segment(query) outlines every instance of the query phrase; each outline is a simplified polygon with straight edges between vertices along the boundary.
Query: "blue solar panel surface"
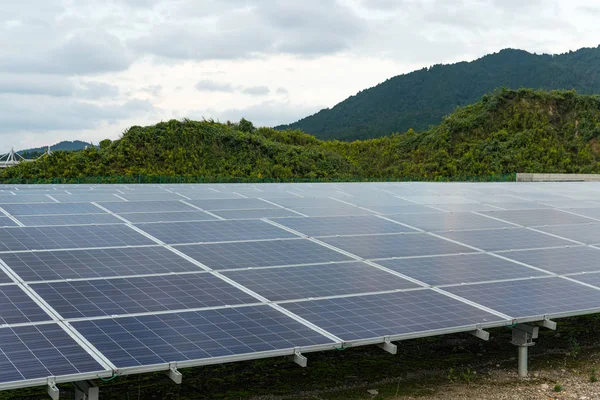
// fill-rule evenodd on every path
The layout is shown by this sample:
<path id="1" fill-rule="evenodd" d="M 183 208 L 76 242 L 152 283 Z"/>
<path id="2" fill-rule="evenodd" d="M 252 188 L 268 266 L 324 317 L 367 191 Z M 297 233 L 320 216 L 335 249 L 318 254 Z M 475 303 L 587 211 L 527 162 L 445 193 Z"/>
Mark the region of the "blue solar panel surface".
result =
<path id="1" fill-rule="evenodd" d="M 165 363 L 175 361 L 198 360 L 219 357 L 295 348 L 299 347 L 332 343 L 330 339 L 308 328 L 269 306 L 264 305 L 245 307 L 133 317 L 74 322 L 73 326 L 112 362 L 119 368 Z"/>
<path id="2" fill-rule="evenodd" d="M 3 383 L 65 375 L 94 372 L 101 372 L 105 369 L 97 362 L 61 328 L 56 324 L 42 324 L 38 325 L 0 328 L 0 371 L 0 384 Z"/>
<path id="3" fill-rule="evenodd" d="M 282 304 L 282 306 L 339 337 L 345 340 L 355 340 L 438 330 L 445 328 L 489 323 L 503 319 L 495 315 L 458 301 L 428 289 L 411 291 L 372 295 L 329 299 Z"/>
<path id="4" fill-rule="evenodd" d="M 593 218 L 600 217 L 600 191 L 594 184 L 346 183 L 312 184 L 121 185 L 43 186 L 7 186 L 0 193 L 0 258 L 4 266 L 0 272 L 0 368 L 6 372 L 2 382 L 104 370 L 88 353 L 97 350 L 121 368 L 189 361 L 221 362 L 218 357 L 251 358 L 255 352 L 285 350 L 288 355 L 297 347 L 333 345 L 325 330 L 345 341 L 365 340 L 373 343 L 388 335 L 398 339 L 512 324 L 514 319 L 540 319 L 548 315 L 575 315 L 600 310 L 600 289 L 600 276 L 596 262 L 598 249 L 580 244 L 600 245 L 600 225 Z M 45 303 L 73 323 L 75 330 L 66 331 L 53 321 Z M 44 301 L 38 304 L 2 270 L 8 271 Z M 3 339 L 12 344 L 16 338 L 33 344 L 6 353 Z M 277 306 L 249 305 L 265 298 L 289 310 L 284 314 Z M 307 240 L 262 218 L 317 239 Z M 397 274 L 443 289 L 424 288 Z M 356 257 L 374 260 L 382 268 L 357 261 Z M 127 218 L 135 227 L 100 208 Z M 549 274 L 570 274 L 572 281 Z M 29 227 L 18 227 L 10 215 Z M 83 337 L 99 350 L 89 349 Z M 199 263 L 215 271 L 205 272 Z M 516 224 L 536 229 L 517 228 Z"/>
<path id="5" fill-rule="evenodd" d="M 288 240 L 272 240 L 252 242 L 220 243 L 201 245 L 193 245 L 175 246 L 173 247 L 208 267 L 216 270 L 287 265 L 310 264 L 351 260 L 352 258 L 306 239 L 292 239 Z"/>

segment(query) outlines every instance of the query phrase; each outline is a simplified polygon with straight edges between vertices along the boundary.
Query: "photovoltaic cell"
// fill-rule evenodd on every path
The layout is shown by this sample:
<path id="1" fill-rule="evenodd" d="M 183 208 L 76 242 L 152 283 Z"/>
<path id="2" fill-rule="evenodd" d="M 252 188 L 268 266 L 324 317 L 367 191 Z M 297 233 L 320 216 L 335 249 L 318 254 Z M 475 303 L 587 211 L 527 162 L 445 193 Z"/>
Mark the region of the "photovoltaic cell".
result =
<path id="1" fill-rule="evenodd" d="M 499 317 L 430 290 L 429 289 L 383 294 L 328 299 L 281 304 L 283 307 L 318 326 L 345 340 L 353 340 L 379 338 L 386 336 L 396 336 L 483 324 L 503 320 Z"/>
<path id="2" fill-rule="evenodd" d="M 266 305 L 244 307 L 133 317 L 74 322 L 73 326 L 114 364 L 120 368 L 167 363 L 253 353 L 332 343 L 329 339 L 315 332 L 296 321 Z"/>
<path id="3" fill-rule="evenodd" d="M 304 239 L 294 239 L 292 240 L 274 240 L 255 242 L 223 243 L 196 245 L 175 246 L 175 248 L 212 269 L 219 270 L 227 269 L 259 267 L 321 263 L 352 260 L 351 258 L 328 248 Z"/>
<path id="4" fill-rule="evenodd" d="M 245 198 L 236 198 L 232 199 L 208 200 L 192 200 L 186 201 L 189 203 L 206 210 L 217 210 L 260 209 L 274 207 L 273 205 L 259 199 Z"/>
<path id="5" fill-rule="evenodd" d="M 466 230 L 500 228 L 511 226 L 511 225 L 475 214 L 469 213 L 430 213 L 423 215 L 419 214 L 407 215 L 389 216 L 390 219 L 407 224 L 426 231 L 439 231 Z"/>
<path id="6" fill-rule="evenodd" d="M 558 226 L 547 226 L 536 228 L 542 231 L 587 244 L 600 244 L 600 223 L 595 223 L 593 224 L 560 225 Z"/>
<path id="7" fill-rule="evenodd" d="M 68 204 L 56 203 L 36 203 L 32 204 L 6 204 L 1 207 L 13 216 L 32 215 L 51 215 L 82 214 L 105 214 L 105 211 L 90 203 L 72 203 Z"/>
<path id="8" fill-rule="evenodd" d="M 567 210 L 584 216 L 596 219 L 600 219 L 600 205 L 595 206 L 597 207 L 582 208 L 572 209 Z M 566 208 L 572 208 L 568 205 L 566 205 Z"/>
<path id="9" fill-rule="evenodd" d="M 17 226 L 17 225 L 13 220 L 8 217 L 2 216 L 0 216 L 0 227 L 4 227 Z"/>
<path id="10" fill-rule="evenodd" d="M 158 212 L 181 211 L 199 211 L 180 201 L 176 200 L 166 201 L 140 201 L 118 202 L 106 202 L 100 203 L 103 207 L 115 213 L 144 212 Z M 179 200 L 183 200 L 183 198 L 179 196 Z"/>
<path id="11" fill-rule="evenodd" d="M 6 253 L 0 255 L 2 260 L 25 281 L 33 281 L 92 278 L 149 274 L 188 272 L 199 271 L 199 267 L 176 254 L 162 247 L 132 247 L 126 248 L 41 252 Z"/>
<path id="12" fill-rule="evenodd" d="M 49 226 L 72 225 L 92 225 L 115 224 L 123 224 L 123 221 L 110 214 L 105 213 L 103 214 L 83 214 L 61 215 L 49 215 L 47 216 L 43 215 L 21 216 L 16 217 L 24 226 Z"/>
<path id="13" fill-rule="evenodd" d="M 428 206 L 442 211 L 451 212 L 472 212 L 491 211 L 498 210 L 499 206 L 495 206 L 481 203 L 470 203 L 466 204 L 433 204 Z"/>
<path id="14" fill-rule="evenodd" d="M 488 251 L 535 248 L 554 247 L 573 245 L 573 242 L 561 239 L 523 228 L 511 228 L 509 229 L 470 231 L 459 231 L 438 233 L 439 235 L 474 247 Z"/>
<path id="15" fill-rule="evenodd" d="M 345 204 L 341 202 L 325 197 L 326 198 L 312 197 L 296 197 L 294 198 L 273 198 L 269 199 L 269 201 L 277 204 L 284 207 L 293 208 L 336 208 L 341 206 L 345 206 Z"/>
<path id="16" fill-rule="evenodd" d="M 370 215 L 374 214 L 373 212 L 356 207 L 352 206 L 347 206 L 343 205 L 335 208 L 298 208 L 300 207 L 290 208 L 290 209 L 310 217 L 320 217 L 343 216 L 350 216 L 354 215 L 358 216 L 363 215 Z"/>
<path id="17" fill-rule="evenodd" d="M 232 271 L 225 271 L 225 275 L 244 286 L 273 301 L 353 294 L 420 287 L 419 285 L 366 264 L 357 262 L 357 263 L 332 264 L 292 267 L 285 267 Z"/>
<path id="18" fill-rule="evenodd" d="M 425 234 L 397 234 L 392 235 L 351 236 L 347 237 L 329 237 L 321 239 L 324 242 L 363 258 L 368 259 L 399 257 L 463 253 L 474 251 L 466 247 Z"/>
<path id="19" fill-rule="evenodd" d="M 596 273 L 587 273 L 589 274 L 576 275 L 571 277 L 571 279 L 591 285 L 595 286 L 599 288 L 600 288 L 600 274 Z"/>
<path id="20" fill-rule="evenodd" d="M 434 213 L 438 213 L 442 212 L 442 211 L 426 206 L 415 204 L 408 204 L 410 205 L 396 206 L 369 206 L 368 209 L 383 215 L 408 214 L 417 214 Z"/>
<path id="21" fill-rule="evenodd" d="M 113 194 L 111 193 L 102 193 L 86 192 L 79 194 L 53 194 L 52 197 L 56 199 L 62 203 L 69 203 L 92 202 L 118 202 L 125 201 L 115 195 L 116 194 L 121 195 L 118 193 Z"/>
<path id="22" fill-rule="evenodd" d="M 600 308 L 600 291 L 560 278 L 542 278 L 540 279 L 529 279 L 520 281 L 500 282 L 483 284 L 465 285 L 453 287 L 445 287 L 444 290 L 467 299 L 501 312 L 515 318 L 533 317 L 594 309 Z"/>
<path id="23" fill-rule="evenodd" d="M 281 208 L 267 208 L 263 209 L 239 210 L 221 210 L 213 211 L 213 213 L 223 218 L 228 219 L 254 219 L 267 218 L 290 217 L 301 217 L 301 215 L 297 213 Z"/>
<path id="24" fill-rule="evenodd" d="M 46 321 L 50 321 L 51 317 L 26 294 L 21 288 L 16 285 L 8 285 L 4 286 L 0 286 L 0 325 L 11 324 Z"/>
<path id="25" fill-rule="evenodd" d="M 497 218 L 514 223 L 525 226 L 557 225 L 572 224 L 589 223 L 593 221 L 585 217 L 581 217 L 554 209 L 534 209 L 532 210 L 519 210 L 499 211 L 485 212 L 485 214 Z"/>
<path id="26" fill-rule="evenodd" d="M 0 371 L 0 383 L 14 382 L 32 379 L 92 372 L 101 372 L 105 370 L 58 325 L 53 323 L 30 326 L 10 327 L 0 328 Z"/>
<path id="27" fill-rule="evenodd" d="M 126 199 L 130 202 L 153 201 L 167 201 L 171 200 L 175 201 L 180 200 L 185 198 L 175 193 L 172 193 L 164 191 L 166 192 L 148 193 L 130 193 L 120 194 L 120 196 Z"/>
<path id="28" fill-rule="evenodd" d="M 428 284 L 436 286 L 441 285 L 498 280 L 543 276 L 548 274 L 496 257 L 482 253 L 456 255 L 388 260 L 377 261 L 378 264 Z"/>
<path id="29" fill-rule="evenodd" d="M 0 204 L 5 205 L 5 204 L 20 203 L 24 203 L 28 202 L 33 203 L 54 203 L 54 201 L 44 194 L 25 194 L 11 195 L 5 194 L 7 195 L 0 195 Z"/>
<path id="30" fill-rule="evenodd" d="M 119 215 L 132 223 L 162 222 L 177 222 L 198 221 L 217 220 L 217 218 L 201 211 L 174 211 L 172 212 L 147 212 L 125 213 Z"/>
<path id="31" fill-rule="evenodd" d="M 49 227 L 30 227 L 0 228 L 0 251 L 38 250 L 49 249 L 90 248 L 99 247 L 147 245 L 156 243 L 125 225 L 102 225 L 100 226 L 71 226 Z"/>
<path id="32" fill-rule="evenodd" d="M 312 237 L 325 236 L 388 233 L 416 232 L 415 230 L 405 226 L 374 216 L 343 216 L 339 217 L 287 218 L 273 220 L 276 222 L 296 231 Z"/>
<path id="33" fill-rule="evenodd" d="M 103 280 L 42 283 L 31 284 L 31 287 L 64 318 L 77 318 L 175 310 L 233 305 L 259 302 L 256 299 L 226 282 L 208 273 L 201 272 L 192 274 L 110 279 Z"/>
<path id="34" fill-rule="evenodd" d="M 585 272 L 600 271 L 600 250 L 585 246 L 577 246 L 575 247 L 531 250 L 508 252 L 499 253 L 503 256 L 529 265 L 531 265 L 558 274 L 564 274 Z"/>
<path id="35" fill-rule="evenodd" d="M 136 226 L 162 241 L 169 244 L 204 242 L 212 242 L 246 240 L 255 240 L 297 237 L 296 235 L 260 220 L 239 220 L 235 221 L 216 221 L 161 223 L 153 224 L 141 224 Z"/>

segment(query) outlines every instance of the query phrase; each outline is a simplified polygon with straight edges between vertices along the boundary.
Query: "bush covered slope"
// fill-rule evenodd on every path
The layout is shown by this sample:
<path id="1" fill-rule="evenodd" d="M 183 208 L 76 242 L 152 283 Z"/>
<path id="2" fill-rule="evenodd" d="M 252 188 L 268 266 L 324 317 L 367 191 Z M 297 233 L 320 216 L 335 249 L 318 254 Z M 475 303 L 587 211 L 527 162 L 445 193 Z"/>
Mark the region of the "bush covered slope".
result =
<path id="1" fill-rule="evenodd" d="M 394 77 L 374 87 L 364 90 L 329 109 L 324 110 L 289 125 L 281 126 L 276 129 L 300 129 L 322 139 L 333 139 L 348 140 L 372 138 L 413 129 L 421 131 L 440 123 L 443 116 L 451 112 L 458 106 L 462 106 L 475 102 L 484 94 L 503 86 L 514 89 L 529 88 L 549 90 L 562 89 L 574 89 L 583 94 L 600 93 L 600 47 L 583 49 L 559 55 L 538 55 L 519 50 L 506 49 L 471 62 L 463 62 L 450 65 L 437 65 L 407 74 Z"/>
<path id="2" fill-rule="evenodd" d="M 255 129 L 246 120 L 239 124 L 221 124 L 210 121 L 170 121 L 147 127 L 132 126 L 119 140 L 101 142 L 99 147 L 76 152 L 56 152 L 53 156 L 0 171 L 0 178 L 32 178 L 106 176 L 138 174 L 170 176 L 272 178 L 288 179 L 293 178 L 352 178 L 435 179 L 442 177 L 473 176 L 519 172 L 600 172 L 600 97 L 579 95 L 572 91 L 544 91 L 502 89 L 484 97 L 476 103 L 459 109 L 445 118 L 440 125 L 422 133 L 413 131 L 369 140 L 349 142 L 319 140 L 300 131 L 279 131 L 267 128 Z"/>

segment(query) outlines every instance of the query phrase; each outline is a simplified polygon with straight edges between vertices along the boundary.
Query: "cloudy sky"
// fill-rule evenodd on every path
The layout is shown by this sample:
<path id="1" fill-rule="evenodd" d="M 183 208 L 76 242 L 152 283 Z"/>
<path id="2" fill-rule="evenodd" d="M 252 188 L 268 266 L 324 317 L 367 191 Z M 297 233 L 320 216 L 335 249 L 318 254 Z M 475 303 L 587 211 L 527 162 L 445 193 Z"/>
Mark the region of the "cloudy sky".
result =
<path id="1" fill-rule="evenodd" d="M 261 126 L 291 122 L 337 103 L 363 89 L 374 85 L 390 77 L 434 64 L 470 60 L 506 47 L 519 48 L 538 53 L 557 53 L 600 44 L 600 4 L 595 0 L 103 0 L 0 0 L 0 151 L 51 144 L 63 140 L 80 139 L 96 143 L 104 138 L 116 139 L 129 126 L 150 124 L 174 118 L 212 118 L 224 121 L 246 117 Z"/>

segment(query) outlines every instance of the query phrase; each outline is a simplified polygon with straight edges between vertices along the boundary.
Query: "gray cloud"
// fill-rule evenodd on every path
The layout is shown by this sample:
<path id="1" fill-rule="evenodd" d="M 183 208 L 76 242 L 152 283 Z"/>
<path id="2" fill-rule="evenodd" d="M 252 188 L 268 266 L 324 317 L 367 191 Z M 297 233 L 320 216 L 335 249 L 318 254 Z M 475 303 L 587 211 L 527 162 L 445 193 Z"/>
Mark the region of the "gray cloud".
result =
<path id="1" fill-rule="evenodd" d="M 50 98 L 46 96 L 22 96 L 0 95 L 0 134 L 13 133 L 27 131 L 37 131 L 44 132 L 58 130 L 92 129 L 102 124 L 113 124 L 119 121 L 137 116 L 151 114 L 154 110 L 152 104 L 145 100 L 134 99 L 121 103 L 114 103 L 102 105 L 65 98 Z"/>
<path id="2" fill-rule="evenodd" d="M 255 96 L 264 96 L 269 94 L 270 93 L 270 89 L 268 87 L 264 86 L 252 86 L 254 87 L 249 87 L 242 89 L 242 93 L 245 94 Z"/>
<path id="3" fill-rule="evenodd" d="M 75 93 L 77 97 L 89 99 L 93 99 L 116 98 L 120 92 L 118 86 L 108 84 L 101 82 L 89 81 L 85 81 L 80 83 L 80 87 Z"/>
<path id="4" fill-rule="evenodd" d="M 281 95 L 285 95 L 289 94 L 289 91 L 286 89 L 282 87 L 278 87 L 276 90 L 276 94 Z"/>
<path id="5" fill-rule="evenodd" d="M 224 83 L 210 80 L 202 80 L 196 83 L 195 88 L 200 91 L 211 92 L 222 92 L 231 93 L 235 91 L 235 89 L 232 85 L 228 83 Z"/>
<path id="6" fill-rule="evenodd" d="M 42 95 L 62 97 L 63 96 L 71 96 L 75 91 L 75 86 L 69 79 L 59 76 L 35 75 L 0 74 L 0 94 L 7 94 L 32 95 Z"/>

